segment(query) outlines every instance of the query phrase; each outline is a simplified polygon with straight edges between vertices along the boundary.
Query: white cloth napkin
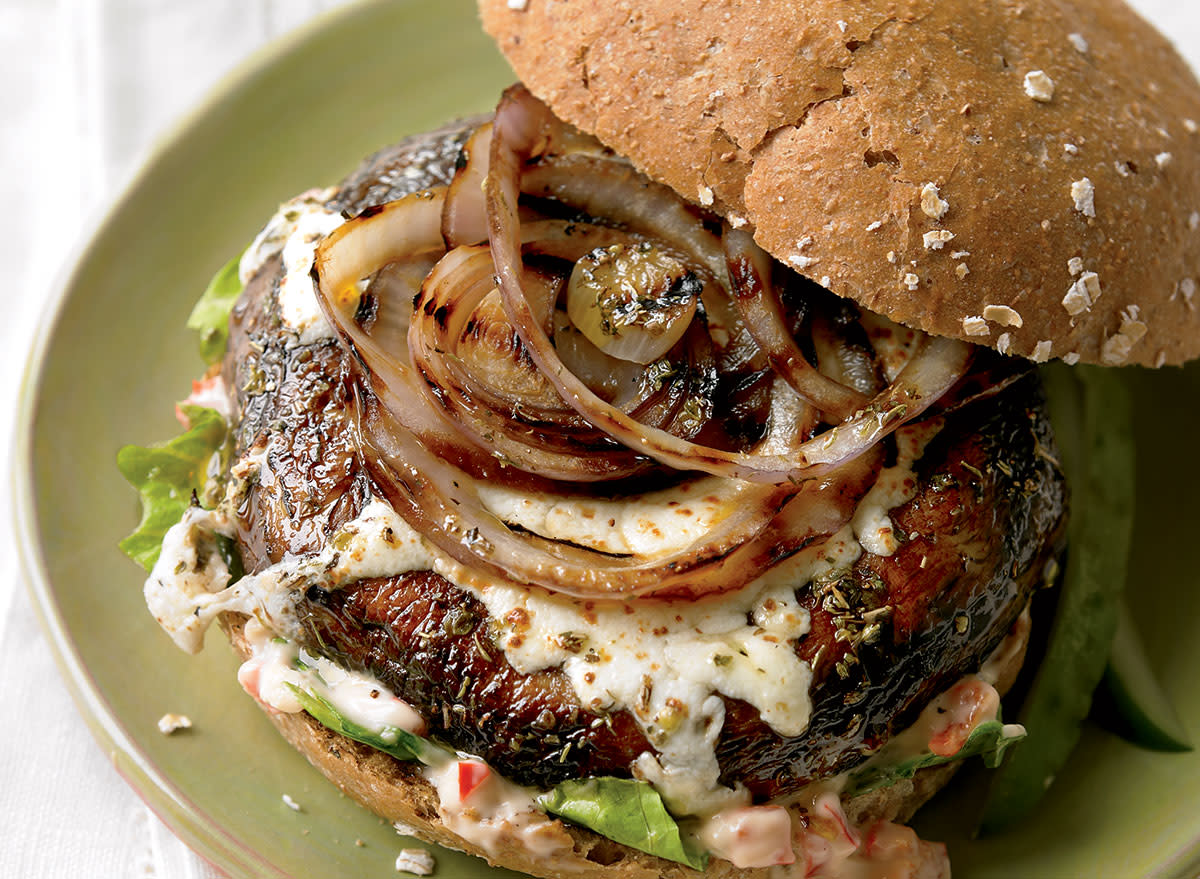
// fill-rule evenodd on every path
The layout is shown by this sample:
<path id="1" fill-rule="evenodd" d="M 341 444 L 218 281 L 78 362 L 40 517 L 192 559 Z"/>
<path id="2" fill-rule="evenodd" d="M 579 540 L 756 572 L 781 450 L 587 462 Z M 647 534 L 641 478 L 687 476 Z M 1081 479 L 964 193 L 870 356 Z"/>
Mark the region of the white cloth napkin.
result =
<path id="1" fill-rule="evenodd" d="M 0 255 L 9 271 L 0 351 L 0 433 L 0 460 L 9 461 L 15 403 L 28 343 L 45 295 L 81 236 L 136 169 L 151 146 L 223 76 L 263 44 L 344 0 L 0 0 Z M 31 879 L 215 879 L 219 874 L 176 839 L 120 778 L 75 709 L 39 629 L 16 564 L 8 504 L 0 502 L 0 816 L 0 877 Z"/>
<path id="2" fill-rule="evenodd" d="M 347 0 L 0 0 L 0 262 L 8 271 L 4 318 L 0 323 L 0 437 L 0 460 L 9 460 L 14 407 L 27 345 L 44 297 L 91 217 L 114 197 L 152 143 L 218 79 L 265 41 Z M 119 777 L 76 713 L 37 625 L 16 564 L 7 504 L 0 503 L 0 810 L 0 877 L 68 879 L 212 879 L 218 874 L 189 851 L 156 819 Z M 1135 5 L 1169 34 L 1192 63 L 1200 68 L 1200 7 L 1192 0 L 1136 0 Z"/>

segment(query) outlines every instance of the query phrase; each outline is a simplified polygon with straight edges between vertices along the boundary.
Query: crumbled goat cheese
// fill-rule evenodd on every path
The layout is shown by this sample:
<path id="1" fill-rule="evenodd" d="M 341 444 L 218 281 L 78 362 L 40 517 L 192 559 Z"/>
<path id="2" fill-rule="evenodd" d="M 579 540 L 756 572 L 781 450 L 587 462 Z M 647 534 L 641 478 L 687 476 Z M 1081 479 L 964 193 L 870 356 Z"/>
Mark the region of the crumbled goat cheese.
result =
<path id="1" fill-rule="evenodd" d="M 1051 354 L 1052 346 L 1052 342 L 1048 340 L 1042 340 L 1037 343 L 1031 355 L 1031 359 L 1035 362 L 1044 362 L 1048 360 Z"/>
<path id="2" fill-rule="evenodd" d="M 1173 162 L 1173 154 L 1169 152 L 1163 152 L 1156 154 L 1155 159 L 1157 167 L 1161 170 L 1166 168 Z"/>
<path id="3" fill-rule="evenodd" d="M 832 279 L 830 275 L 825 275 L 821 277 L 819 282 L 821 286 L 827 289 L 832 289 Z"/>
<path id="4" fill-rule="evenodd" d="M 1089 52 L 1089 45 L 1086 39 L 1080 33 L 1069 33 L 1067 38 L 1075 49 L 1080 54 Z"/>
<path id="5" fill-rule="evenodd" d="M 864 230 L 870 232 L 877 230 L 883 225 L 882 221 L 876 220 L 869 224 Z"/>
<path id="6" fill-rule="evenodd" d="M 939 188 L 930 181 L 922 187 L 920 194 L 920 203 L 922 211 L 931 218 L 941 220 L 950 208 L 947 201 L 941 198 Z"/>
<path id="7" fill-rule="evenodd" d="M 1078 154 L 1078 148 L 1075 144 L 1071 143 L 1064 143 L 1063 146 L 1064 152 L 1068 155 L 1073 156 Z"/>
<path id="8" fill-rule="evenodd" d="M 711 206 L 714 202 L 714 193 L 710 186 L 703 185 L 699 187 L 698 193 L 699 203 L 703 206 Z"/>
<path id="9" fill-rule="evenodd" d="M 979 316 L 970 316 L 962 318 L 962 325 L 964 333 L 969 336 L 985 336 L 990 334 L 991 330 L 986 320 Z"/>
<path id="10" fill-rule="evenodd" d="M 739 229 L 746 225 L 747 221 L 745 218 L 735 214 L 730 214 L 727 218 L 732 228 Z"/>
<path id="11" fill-rule="evenodd" d="M 983 317 L 987 320 L 1006 326 L 1019 327 L 1023 326 L 1023 320 L 1020 314 L 1014 309 L 1008 306 L 1002 305 L 986 305 L 983 310 Z"/>
<path id="12" fill-rule="evenodd" d="M 1140 320 L 1139 306 L 1131 305 L 1121 313 L 1122 322 L 1117 332 L 1104 341 L 1101 351 L 1101 359 L 1105 364 L 1114 365 L 1124 363 L 1128 358 L 1134 345 L 1146 335 L 1147 327 L 1145 323 Z"/>
<path id="13" fill-rule="evenodd" d="M 1200 212 L 1192 212 L 1189 217 L 1188 224 L 1190 230 L 1194 231 L 1200 228 Z"/>
<path id="14" fill-rule="evenodd" d="M 189 729 L 193 726 L 190 718 L 185 715 L 170 713 L 166 713 L 158 720 L 157 725 L 160 732 L 165 735 L 170 735 L 180 730 Z"/>
<path id="15" fill-rule="evenodd" d="M 1085 177 L 1071 183 L 1071 196 L 1074 202 L 1075 210 L 1087 217 L 1096 217 L 1094 201 L 1095 187 L 1089 178 Z"/>
<path id="16" fill-rule="evenodd" d="M 1081 257 L 1073 257 L 1068 260 L 1068 270 L 1073 277 L 1080 275 L 1083 270 L 1083 261 Z"/>
<path id="17" fill-rule="evenodd" d="M 1024 78 L 1024 90 L 1029 97 L 1039 102 L 1048 102 L 1053 98 L 1055 86 L 1054 82 L 1043 70 L 1034 70 L 1026 74 Z"/>
<path id="18" fill-rule="evenodd" d="M 917 289 L 920 283 L 920 279 L 917 274 L 909 272 L 904 277 L 904 282 L 908 289 L 914 291 Z"/>
<path id="19" fill-rule="evenodd" d="M 398 855 L 395 862 L 395 868 L 397 872 L 404 872 L 420 876 L 428 876 L 433 874 L 436 864 L 434 857 L 431 853 L 423 849 L 403 849 Z M 510 2 L 517 2 L 517 0 L 510 0 Z"/>
<path id="20" fill-rule="evenodd" d="M 947 242 L 955 238 L 955 234 L 947 230 L 935 230 L 924 233 L 923 238 L 924 247 L 929 250 L 941 250 Z"/>
<path id="21" fill-rule="evenodd" d="M 952 259 L 959 260 L 965 259 L 971 255 L 969 251 L 962 250 L 958 251 L 951 252 Z"/>
<path id="22" fill-rule="evenodd" d="M 1185 118 L 1183 121 L 1183 126 L 1188 133 L 1196 133 L 1200 128 L 1196 121 L 1190 118 Z"/>

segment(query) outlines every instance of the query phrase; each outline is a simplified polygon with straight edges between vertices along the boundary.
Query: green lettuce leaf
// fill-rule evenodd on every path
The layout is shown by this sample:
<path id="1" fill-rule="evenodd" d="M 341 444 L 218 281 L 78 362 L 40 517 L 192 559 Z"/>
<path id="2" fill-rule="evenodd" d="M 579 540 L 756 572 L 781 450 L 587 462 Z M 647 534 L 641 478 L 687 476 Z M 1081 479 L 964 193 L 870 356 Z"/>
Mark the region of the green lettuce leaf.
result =
<path id="1" fill-rule="evenodd" d="M 163 537 L 169 528 L 179 522 L 194 493 L 202 492 L 207 480 L 207 465 L 212 456 L 224 443 L 227 431 L 225 422 L 215 410 L 197 406 L 182 406 L 181 410 L 189 420 L 190 428 L 181 435 L 166 442 L 147 447 L 128 445 L 118 451 L 117 460 L 119 471 L 141 494 L 142 518 L 136 530 L 120 542 L 119 547 L 148 572 L 159 557 Z"/>
<path id="2" fill-rule="evenodd" d="M 228 322 L 231 311 L 243 289 L 239 276 L 240 253 L 215 274 L 189 316 L 186 325 L 200 334 L 200 353 L 206 363 L 212 364 L 221 360 L 226 349 L 228 334 Z"/>
<path id="3" fill-rule="evenodd" d="M 288 683 L 289 688 L 294 692 L 304 710 L 324 726 L 349 738 L 375 748 L 401 760 L 415 760 L 425 763 L 437 762 L 447 754 L 429 741 L 400 728 L 388 727 L 381 733 L 374 732 L 353 722 L 341 715 L 335 706 L 319 694 Z"/>
<path id="4" fill-rule="evenodd" d="M 708 855 L 681 834 L 678 824 L 667 811 L 659 794 L 647 782 L 606 777 L 564 782 L 536 799 L 538 804 L 548 812 L 593 830 L 610 839 L 648 853 L 701 870 L 707 865 Z"/>
<path id="5" fill-rule="evenodd" d="M 855 796 L 888 786 L 902 779 L 911 779 L 919 769 L 945 764 L 977 755 L 981 757 L 988 768 L 994 769 L 1000 765 L 1008 748 L 1026 737 L 1025 731 L 1015 734 L 1005 731 L 1005 725 L 999 720 L 984 722 L 973 730 L 962 747 L 955 755 L 939 756 L 928 751 L 897 764 L 885 765 L 868 764 L 850 773 L 844 795 Z"/>

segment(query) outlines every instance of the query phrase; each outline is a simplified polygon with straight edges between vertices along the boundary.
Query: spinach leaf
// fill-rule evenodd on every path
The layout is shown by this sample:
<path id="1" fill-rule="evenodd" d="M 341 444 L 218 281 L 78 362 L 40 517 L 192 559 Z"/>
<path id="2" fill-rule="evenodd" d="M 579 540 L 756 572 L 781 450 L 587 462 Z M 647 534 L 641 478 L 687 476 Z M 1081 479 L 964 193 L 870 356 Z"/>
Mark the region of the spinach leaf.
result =
<path id="1" fill-rule="evenodd" d="M 911 779 L 919 769 L 952 762 L 976 755 L 981 756 L 986 766 L 994 769 L 1000 765 L 1008 748 L 1025 738 L 1026 732 L 1018 726 L 1007 726 L 997 719 L 983 723 L 974 729 L 956 754 L 948 756 L 939 756 L 927 751 L 899 763 L 887 765 L 877 765 L 870 763 L 850 773 L 844 795 L 850 797 L 888 786 L 902 779 Z"/>
<path id="2" fill-rule="evenodd" d="M 343 716 L 332 703 L 314 691 L 306 690 L 288 682 L 288 686 L 295 694 L 304 710 L 326 727 L 351 739 L 368 745 L 401 760 L 415 760 L 425 763 L 435 762 L 442 754 L 441 749 L 426 740 L 398 727 L 388 727 L 378 734 L 351 721 Z"/>
<path id="3" fill-rule="evenodd" d="M 647 782 L 607 777 L 566 781 L 536 799 L 546 811 L 593 830 L 610 839 L 648 853 L 701 870 L 707 865 L 708 854 L 682 835 L 675 820 L 667 811 L 659 794 Z"/>

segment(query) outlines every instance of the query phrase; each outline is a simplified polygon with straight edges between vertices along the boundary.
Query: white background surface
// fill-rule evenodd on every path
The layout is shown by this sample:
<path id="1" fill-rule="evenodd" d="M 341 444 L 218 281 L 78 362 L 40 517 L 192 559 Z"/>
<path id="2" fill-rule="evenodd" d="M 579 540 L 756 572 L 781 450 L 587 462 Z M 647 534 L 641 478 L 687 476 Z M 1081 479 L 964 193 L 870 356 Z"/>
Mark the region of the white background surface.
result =
<path id="1" fill-rule="evenodd" d="M 54 280 L 96 216 L 116 195 L 155 140 L 227 72 L 265 42 L 318 14 L 352 0 L 0 0 L 0 264 L 10 268 L 0 329 L 0 461 L 9 461 L 15 407 L 28 344 Z M 211 879 L 217 874 L 184 848 L 122 782 L 77 715 L 34 618 L 16 560 L 6 493 L 0 512 L 0 879 Z M 1200 4 L 1195 0 L 1136 0 L 1135 4 L 1170 35 L 1193 64 L 1200 69 Z"/>

